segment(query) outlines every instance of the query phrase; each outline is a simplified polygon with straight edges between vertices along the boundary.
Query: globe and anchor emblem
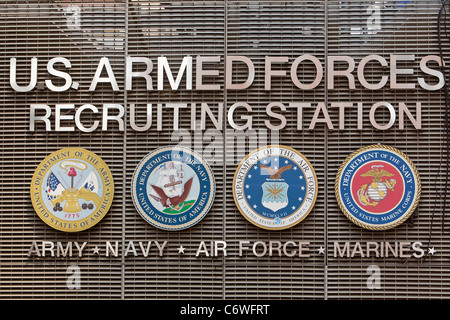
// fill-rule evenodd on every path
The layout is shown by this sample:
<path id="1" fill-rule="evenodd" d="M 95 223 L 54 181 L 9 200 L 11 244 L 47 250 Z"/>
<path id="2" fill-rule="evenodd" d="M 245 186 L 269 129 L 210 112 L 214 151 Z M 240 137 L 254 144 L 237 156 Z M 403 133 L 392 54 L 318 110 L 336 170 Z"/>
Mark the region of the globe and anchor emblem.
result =
<path id="1" fill-rule="evenodd" d="M 385 199 L 388 194 L 388 190 L 394 191 L 394 187 L 396 183 L 396 179 L 386 179 L 385 178 L 383 182 L 383 177 L 391 177 L 395 175 L 383 169 L 378 169 L 385 167 L 382 165 L 372 165 L 372 170 L 368 171 L 360 175 L 363 177 L 373 177 L 373 181 L 369 184 L 363 184 L 359 189 L 357 193 L 360 204 L 367 206 L 377 206 L 381 201 Z"/>

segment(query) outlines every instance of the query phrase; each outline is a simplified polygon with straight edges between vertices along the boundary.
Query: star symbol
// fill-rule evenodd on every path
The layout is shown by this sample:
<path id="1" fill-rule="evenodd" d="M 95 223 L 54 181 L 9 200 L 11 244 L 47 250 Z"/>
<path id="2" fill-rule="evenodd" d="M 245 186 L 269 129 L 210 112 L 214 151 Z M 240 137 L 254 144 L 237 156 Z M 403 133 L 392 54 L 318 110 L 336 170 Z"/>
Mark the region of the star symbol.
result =
<path id="1" fill-rule="evenodd" d="M 319 254 L 325 254 L 324 250 L 326 249 L 321 246 L 318 250 Z"/>
<path id="2" fill-rule="evenodd" d="M 274 161 L 277 162 L 278 162 L 278 158 L 275 158 Z"/>
<path id="3" fill-rule="evenodd" d="M 252 208 L 255 208 L 256 210 L 257 206 L 256 204 L 252 206 L 254 207 Z"/>
<path id="4" fill-rule="evenodd" d="M 295 206 L 290 207 L 293 209 L 291 210 L 295 210 Z"/>
<path id="5" fill-rule="evenodd" d="M 302 201 L 303 199 L 304 198 L 300 197 L 299 196 L 298 201 Z"/>
<path id="6" fill-rule="evenodd" d="M 265 164 L 267 164 L 269 162 L 266 160 L 261 161 Z"/>
<path id="7" fill-rule="evenodd" d="M 297 170 L 297 167 L 294 167 L 293 170 Z"/>
<path id="8" fill-rule="evenodd" d="M 249 174 L 247 177 L 250 178 L 253 176 Z"/>
<path id="9" fill-rule="evenodd" d="M 99 246 L 95 246 L 93 249 L 93 254 L 95 254 L 99 255 L 99 250 L 101 250 L 97 247 Z"/>
<path id="10" fill-rule="evenodd" d="M 255 164 L 254 169 L 255 170 L 259 169 L 258 168 Z"/>
<path id="11" fill-rule="evenodd" d="M 288 164 L 288 161 L 287 160 L 283 163 Z"/>
<path id="12" fill-rule="evenodd" d="M 299 178 L 301 180 L 303 180 L 303 175 L 300 175 Z"/>
<path id="13" fill-rule="evenodd" d="M 248 189 L 249 187 L 249 185 L 246 185 L 245 188 Z"/>
<path id="14" fill-rule="evenodd" d="M 276 166 L 274 166 L 274 169 L 277 170 L 279 168 Z"/>
<path id="15" fill-rule="evenodd" d="M 248 195 L 247 198 L 250 199 L 251 199 L 251 195 Z"/>
<path id="16" fill-rule="evenodd" d="M 431 248 L 428 249 L 428 254 L 434 255 L 436 252 L 437 251 L 433 248 L 435 247 Z"/>
<path id="17" fill-rule="evenodd" d="M 303 186 L 302 185 L 301 190 L 305 190 L 305 187 Z"/>
<path id="18" fill-rule="evenodd" d="M 179 248 L 177 248 L 178 250 L 178 254 L 182 254 L 180 253 L 184 254 L 184 251 L 185 249 L 181 244 Z"/>

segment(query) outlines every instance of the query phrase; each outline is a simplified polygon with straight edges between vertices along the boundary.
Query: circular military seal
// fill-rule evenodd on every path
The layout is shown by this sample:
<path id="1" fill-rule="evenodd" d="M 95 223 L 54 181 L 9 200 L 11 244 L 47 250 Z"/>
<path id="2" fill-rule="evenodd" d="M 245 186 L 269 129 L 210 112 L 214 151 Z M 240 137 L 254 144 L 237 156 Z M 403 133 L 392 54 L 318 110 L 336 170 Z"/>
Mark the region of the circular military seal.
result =
<path id="1" fill-rule="evenodd" d="M 420 197 L 421 184 L 419 175 L 413 163 L 404 153 L 393 147 L 382 145 L 369 145 L 354 152 L 344 161 L 338 172 L 335 183 L 335 191 L 339 207 L 350 220 L 361 227 L 372 230 L 386 230 L 397 226 L 409 218 L 416 208 Z"/>
<path id="2" fill-rule="evenodd" d="M 311 164 L 304 155 L 292 148 L 280 145 L 270 145 L 255 150 L 246 156 L 239 165 L 235 173 L 233 183 L 233 194 L 234 200 L 241 214 L 250 222 L 259 227 L 270 230 L 279 230 L 292 227 L 304 219 L 312 209 L 316 200 L 318 192 L 318 183 L 316 174 Z"/>
<path id="3" fill-rule="evenodd" d="M 203 219 L 212 206 L 215 194 L 215 181 L 212 170 L 204 159 L 196 152 L 187 148 L 178 146 L 165 146 L 148 153 L 140 162 L 133 173 L 131 191 L 134 204 L 139 214 L 149 223 L 158 228 L 171 231 L 181 230 L 191 227 Z"/>
<path id="4" fill-rule="evenodd" d="M 69 232 L 76 232 L 88 229 L 97 224 L 107 213 L 112 203 L 114 192 L 114 184 L 111 172 L 102 159 L 94 153 L 81 148 L 65 148 L 54 152 L 45 158 L 36 169 L 31 181 L 30 190 L 31 200 L 34 208 L 39 217 L 47 224 L 57 230 Z"/>

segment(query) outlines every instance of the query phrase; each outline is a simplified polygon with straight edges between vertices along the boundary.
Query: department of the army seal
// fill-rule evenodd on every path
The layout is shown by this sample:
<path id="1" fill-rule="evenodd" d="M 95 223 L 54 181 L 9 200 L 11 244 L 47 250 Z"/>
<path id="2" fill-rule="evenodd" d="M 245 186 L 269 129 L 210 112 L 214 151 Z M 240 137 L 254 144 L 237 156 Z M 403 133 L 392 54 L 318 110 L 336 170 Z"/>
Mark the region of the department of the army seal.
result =
<path id="1" fill-rule="evenodd" d="M 339 207 L 350 220 L 361 227 L 372 230 L 386 230 L 397 226 L 409 218 L 418 205 L 421 189 L 420 177 L 413 163 L 404 153 L 393 147 L 382 145 L 369 145 L 354 152 L 342 163 L 337 175 L 335 185 L 335 191 Z"/>
<path id="2" fill-rule="evenodd" d="M 233 194 L 234 200 L 241 214 L 250 222 L 259 227 L 270 230 L 279 230 L 289 228 L 299 223 L 310 213 L 315 203 L 318 192 L 318 183 L 316 174 L 311 164 L 304 155 L 292 148 L 280 145 L 270 145 L 255 150 L 246 156 L 239 165 L 235 173 L 233 183 Z"/>
<path id="3" fill-rule="evenodd" d="M 135 169 L 132 179 L 131 191 L 134 204 L 139 214 L 149 223 L 158 228 L 171 231 L 182 230 L 190 227 L 200 222 L 211 208 L 215 195 L 215 181 L 212 170 L 205 160 L 196 152 L 187 148 L 178 146 L 167 146 L 156 149 L 145 156 Z"/>
<path id="4" fill-rule="evenodd" d="M 69 232 L 76 232 L 85 230 L 94 226 L 106 215 L 113 201 L 114 189 L 114 184 L 111 172 L 103 160 L 94 153 L 81 148 L 65 148 L 54 152 L 45 158 L 36 169 L 31 181 L 30 190 L 31 200 L 34 208 L 39 217 L 47 224 L 57 230 Z"/>

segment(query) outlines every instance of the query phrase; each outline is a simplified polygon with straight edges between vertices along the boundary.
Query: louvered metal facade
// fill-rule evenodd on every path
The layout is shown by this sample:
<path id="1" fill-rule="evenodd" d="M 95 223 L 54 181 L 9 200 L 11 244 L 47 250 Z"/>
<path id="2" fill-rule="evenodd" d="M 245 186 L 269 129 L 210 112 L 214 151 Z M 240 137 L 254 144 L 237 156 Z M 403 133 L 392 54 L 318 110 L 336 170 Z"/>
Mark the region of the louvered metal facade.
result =
<path id="1" fill-rule="evenodd" d="M 379 89 L 371 92 L 358 84 L 355 90 L 336 80 L 334 90 L 327 89 L 324 79 L 315 90 L 299 90 L 288 78 L 274 78 L 271 91 L 264 90 L 264 60 L 266 56 L 288 56 L 289 64 L 304 53 L 315 55 L 325 67 L 327 55 L 347 55 L 358 61 L 366 55 L 377 54 L 389 60 L 390 54 L 415 54 L 414 75 L 420 74 L 418 60 L 427 55 L 438 55 L 437 18 L 441 4 L 439 0 L 399 1 L 345 1 L 323 0 L 301 1 L 196 1 L 105 0 L 91 1 L 12 1 L 0 0 L 0 153 L 0 299 L 248 299 L 360 299 L 448 298 L 450 293 L 449 224 L 443 212 L 442 190 L 446 186 L 444 177 L 446 140 L 444 119 L 445 101 L 443 91 Z M 219 118 L 218 104 L 225 105 L 215 157 L 206 157 L 215 175 L 217 191 L 212 209 L 200 223 L 185 231 L 171 232 L 156 229 L 143 220 L 135 210 L 130 194 L 130 183 L 135 167 L 146 154 L 161 146 L 178 144 L 183 137 L 204 150 L 212 141 L 202 132 L 196 135 L 191 129 L 191 109 L 180 109 L 180 124 L 185 136 L 173 135 L 174 109 L 165 108 L 161 130 L 157 130 L 155 116 L 149 130 L 140 133 L 131 129 L 129 104 L 136 104 L 136 124 L 142 126 L 146 122 L 145 104 L 171 103 L 207 103 Z M 319 193 L 314 209 L 304 221 L 292 228 L 280 231 L 266 231 L 251 224 L 237 211 L 232 194 L 233 175 L 242 156 L 228 149 L 234 138 L 227 135 L 227 110 L 239 100 L 252 105 L 253 128 L 268 140 L 279 137 L 278 143 L 300 150 L 314 166 L 319 181 Z M 357 227 L 342 214 L 335 199 L 334 184 L 338 168 L 348 155 L 360 147 L 377 143 L 391 145 L 405 152 L 416 165 L 422 180 L 421 202 L 412 219 L 391 230 L 374 232 Z M 66 147 L 83 147 L 99 155 L 111 169 L 115 184 L 114 204 L 104 219 L 92 229 L 73 234 L 53 230 L 38 218 L 30 201 L 29 187 L 35 168 L 51 152 Z M 221 85 L 220 91 L 186 90 L 183 80 L 179 90 L 147 91 L 143 81 L 138 81 L 130 91 L 125 91 L 125 57 L 149 57 L 155 63 L 160 56 L 166 56 L 173 70 L 178 70 L 183 56 L 221 56 L 214 82 Z M 117 123 L 111 122 L 107 131 L 81 132 L 48 132 L 39 123 L 33 132 L 29 130 L 29 105 L 39 103 L 51 105 L 69 103 L 76 105 L 114 103 L 125 106 L 125 131 L 120 131 Z M 291 102 L 310 102 L 314 106 L 321 102 L 363 102 L 363 130 L 358 130 L 356 112 L 348 112 L 344 129 L 338 131 L 338 108 L 328 108 L 335 130 L 329 130 L 323 123 L 308 131 L 314 108 L 304 110 L 304 130 L 297 130 L 297 111 L 291 107 L 285 111 L 287 126 L 276 135 L 265 127 L 266 106 L 275 100 L 287 105 Z M 421 259 L 358 257 L 334 257 L 334 244 L 338 242 L 421 241 L 425 249 L 434 247 L 438 252 Z M 401 101 L 412 107 L 418 101 L 422 102 L 422 130 L 416 130 L 408 120 L 404 130 L 399 130 L 398 121 L 390 130 L 380 131 L 369 125 L 369 108 L 378 101 L 387 101 L 396 106 Z M 239 257 L 238 242 L 245 241 L 309 241 L 309 258 L 247 255 Z M 254 83 L 246 90 L 225 90 L 224 56 L 248 56 L 256 66 Z M 48 60 L 60 55 L 72 62 L 71 77 L 79 83 L 79 89 L 56 93 L 42 87 L 43 80 L 49 78 L 45 66 Z M 27 257 L 32 241 L 88 242 L 84 257 Z M 15 92 L 9 85 L 10 60 L 13 56 L 18 60 L 17 79 L 22 85 L 28 81 L 31 57 L 39 59 L 38 88 L 26 93 Z M 99 84 L 95 91 L 87 91 L 101 57 L 108 57 L 121 91 L 114 92 L 108 84 Z M 149 256 L 123 255 L 129 242 L 167 241 L 169 250 L 160 258 L 153 247 Z M 227 241 L 228 255 L 215 257 L 194 256 L 200 241 L 208 243 L 214 240 Z M 80 289 L 69 289 L 67 267 L 77 265 L 82 273 Z M 381 271 L 381 289 L 369 289 L 367 267 L 377 265 Z M 106 257 L 104 253 L 106 241 L 118 242 L 121 249 L 118 257 Z M 374 65 L 366 70 L 367 77 L 376 82 L 386 70 Z M 311 83 L 314 78 L 314 68 L 305 64 L 303 83 Z M 100 119 L 100 115 L 87 113 L 82 120 L 87 124 Z M 236 81 L 246 80 L 245 70 L 235 69 Z M 388 114 L 377 114 L 380 123 L 389 122 Z M 180 244 L 186 248 L 186 255 L 179 255 L 176 249 Z M 100 256 L 91 254 L 95 245 L 103 250 Z M 379 23 L 369 19 L 379 12 Z M 325 254 L 317 254 L 320 247 L 325 247 Z M 207 129 L 213 128 L 211 121 L 206 121 Z M 200 119 L 201 113 L 198 107 L 195 118 Z"/>

